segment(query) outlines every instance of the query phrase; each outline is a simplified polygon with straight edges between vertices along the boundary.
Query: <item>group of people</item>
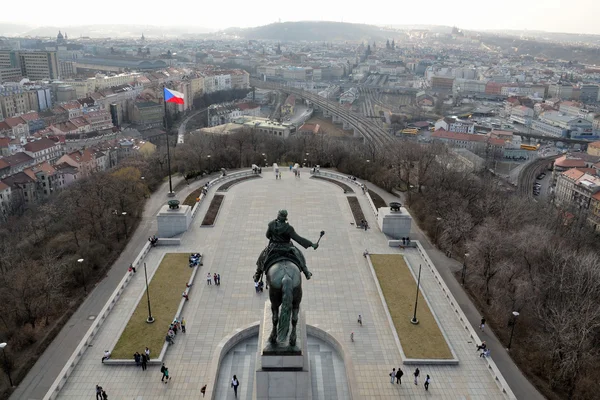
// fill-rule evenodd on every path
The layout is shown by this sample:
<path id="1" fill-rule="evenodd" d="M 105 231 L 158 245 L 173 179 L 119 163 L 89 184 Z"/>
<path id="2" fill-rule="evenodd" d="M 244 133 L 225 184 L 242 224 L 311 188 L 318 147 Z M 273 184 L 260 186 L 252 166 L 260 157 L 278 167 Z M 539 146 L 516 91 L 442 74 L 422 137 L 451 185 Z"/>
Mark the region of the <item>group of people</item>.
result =
<path id="1" fill-rule="evenodd" d="M 158 242 L 158 237 L 157 239 L 156 235 L 154 235 L 150 237 L 149 236 L 148 240 L 151 244 L 152 247 L 156 247 Z"/>
<path id="2" fill-rule="evenodd" d="M 402 244 L 403 246 L 407 246 L 410 245 L 411 242 L 409 237 L 402 237 L 401 240 L 402 240 Z"/>
<path id="3" fill-rule="evenodd" d="M 170 344 L 175 344 L 174 339 L 177 334 L 177 333 L 180 329 L 182 333 L 186 333 L 186 322 L 184 317 L 183 317 L 179 321 L 176 317 L 173 321 L 169 326 L 169 328 L 167 334 L 165 338 L 166 342 Z"/>
<path id="4" fill-rule="evenodd" d="M 481 351 L 481 354 L 480 352 L 479 357 L 486 358 L 490 356 L 491 354 L 490 349 L 487 348 L 487 345 L 485 341 L 482 341 L 482 344 L 476 346 L 476 351 Z"/>
<path id="5" fill-rule="evenodd" d="M 296 178 L 300 178 L 300 170 L 298 169 L 294 169 L 294 173 Z"/>
<path id="6" fill-rule="evenodd" d="M 136 364 L 136 366 L 141 366 L 144 371 L 147 369 L 147 364 L 150 359 L 150 351 L 148 347 L 147 346 L 141 355 L 139 352 L 134 353 L 134 360 Z"/>
<path id="7" fill-rule="evenodd" d="M 369 227 L 368 222 L 367 223 L 366 219 L 362 219 L 361 222 L 361 226 L 359 227 L 364 228 L 365 231 L 367 231 Z"/>
<path id="8" fill-rule="evenodd" d="M 192 253 L 189 258 L 189 267 L 191 268 L 196 267 L 200 265 L 202 265 L 201 260 L 202 255 L 199 253 Z"/>
<path id="9" fill-rule="evenodd" d="M 393 385 L 394 382 L 401 385 L 402 384 L 401 380 L 404 373 L 400 368 L 395 368 L 389 373 L 390 381 Z M 418 381 L 420 374 L 419 368 L 416 368 L 414 372 L 413 371 L 414 383 L 416 385 L 418 385 Z M 431 381 L 430 376 L 426 374 L 426 378 L 424 383 L 424 387 L 427 392 Z"/>
<path id="10" fill-rule="evenodd" d="M 108 398 L 108 396 L 106 392 L 101 386 L 97 385 L 96 386 L 96 400 L 107 400 Z"/>
<path id="11" fill-rule="evenodd" d="M 281 179 L 282 176 L 280 171 L 276 171 L 275 174 L 276 179 Z"/>
<path id="12" fill-rule="evenodd" d="M 262 280 L 254 283 L 256 293 L 260 293 L 264 291 L 264 284 Z"/>
<path id="13" fill-rule="evenodd" d="M 207 285 L 211 285 L 214 281 L 214 285 L 216 286 L 220 286 L 220 274 L 214 273 L 211 277 L 211 273 L 209 271 L 207 274 Z"/>

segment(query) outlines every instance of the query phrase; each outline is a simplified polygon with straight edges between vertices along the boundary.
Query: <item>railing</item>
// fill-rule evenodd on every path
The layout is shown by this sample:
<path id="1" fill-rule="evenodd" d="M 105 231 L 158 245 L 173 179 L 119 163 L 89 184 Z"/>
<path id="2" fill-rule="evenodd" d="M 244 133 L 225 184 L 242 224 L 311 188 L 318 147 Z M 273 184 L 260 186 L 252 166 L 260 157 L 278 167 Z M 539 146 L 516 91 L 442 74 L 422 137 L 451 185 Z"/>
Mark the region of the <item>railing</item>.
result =
<path id="1" fill-rule="evenodd" d="M 223 175 L 208 182 L 205 186 L 209 189 L 214 186 L 232 178 L 237 178 L 252 175 L 255 173 L 251 170 L 247 170 L 245 171 L 241 171 L 230 173 L 224 176 Z M 193 220 L 199 209 L 202 202 L 207 195 L 208 194 L 201 193 L 198 199 L 194 205 L 192 209 L 192 220 Z"/>
<path id="2" fill-rule="evenodd" d="M 378 217 L 378 211 L 374 204 L 374 203 L 370 195 L 366 190 L 365 192 L 366 196 L 372 212 L 373 212 L 376 218 Z"/>
<path id="3" fill-rule="evenodd" d="M 122 279 L 92 324 L 58 376 L 50 387 L 43 400 L 53 400 L 55 399 L 87 349 L 91 343 L 92 339 L 98 332 L 101 326 L 108 316 L 108 315 L 115 305 L 126 287 L 133 276 L 133 272 L 128 271 Z M 132 267 L 139 268 L 146 256 L 150 250 L 151 246 L 150 242 L 147 242 L 142 249 L 132 264 Z"/>
<path id="4" fill-rule="evenodd" d="M 419 241 L 413 241 L 417 243 L 417 248 L 425 263 L 432 273 L 447 299 L 457 315 L 465 330 L 467 330 L 471 338 L 477 343 L 481 343 L 481 340 L 473 328 L 448 287 L 439 274 L 435 266 L 420 243 Z M 484 357 L 484 360 L 487 362 L 489 371 L 496 383 L 505 395 L 511 400 L 516 399 L 516 397 L 491 357 Z"/>
<path id="5" fill-rule="evenodd" d="M 332 178 L 336 179 L 353 184 L 358 187 L 362 189 L 363 184 L 360 181 L 352 179 L 345 175 L 328 171 L 324 170 L 319 170 L 313 173 L 311 172 L 312 175 L 317 176 L 323 176 Z"/>

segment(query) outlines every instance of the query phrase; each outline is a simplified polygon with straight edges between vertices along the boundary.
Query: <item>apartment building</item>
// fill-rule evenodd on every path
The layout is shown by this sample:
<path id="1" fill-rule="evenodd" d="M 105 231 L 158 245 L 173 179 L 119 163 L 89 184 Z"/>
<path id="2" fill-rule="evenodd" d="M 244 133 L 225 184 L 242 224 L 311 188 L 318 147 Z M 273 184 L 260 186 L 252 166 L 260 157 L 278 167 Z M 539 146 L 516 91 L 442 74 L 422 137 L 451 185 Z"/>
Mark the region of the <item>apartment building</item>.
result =
<path id="1" fill-rule="evenodd" d="M 587 168 L 582 169 L 574 168 L 561 173 L 558 177 L 555 192 L 557 205 L 564 208 L 570 208 L 589 209 L 593 195 L 600 191 L 600 178 L 594 175 L 594 170 Z"/>
<path id="2" fill-rule="evenodd" d="M 534 110 L 525 106 L 515 106 L 511 108 L 510 120 L 524 125 L 529 125 L 529 124 L 534 116 Z"/>
<path id="3" fill-rule="evenodd" d="M 475 124 L 470 121 L 459 120 L 458 118 L 445 117 L 440 119 L 436 122 L 434 126 L 436 131 L 441 129 L 450 132 L 473 134 L 475 133 Z"/>

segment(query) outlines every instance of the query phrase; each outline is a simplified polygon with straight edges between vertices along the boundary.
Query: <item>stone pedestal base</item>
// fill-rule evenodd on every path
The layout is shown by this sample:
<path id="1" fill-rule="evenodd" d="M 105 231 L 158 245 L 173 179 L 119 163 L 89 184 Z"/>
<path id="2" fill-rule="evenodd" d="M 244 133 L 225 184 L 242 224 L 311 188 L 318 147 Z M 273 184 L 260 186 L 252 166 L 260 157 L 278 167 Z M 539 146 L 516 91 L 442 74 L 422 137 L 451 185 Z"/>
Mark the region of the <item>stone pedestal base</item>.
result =
<path id="1" fill-rule="evenodd" d="M 306 346 L 306 326 L 304 313 L 300 311 L 299 320 L 297 326 L 297 341 L 294 347 L 278 345 L 273 346 L 268 340 L 272 327 L 271 303 L 267 300 L 264 310 L 259 333 L 259 351 L 257 356 L 254 394 L 253 398 L 257 400 L 303 400 L 312 399 L 312 390 L 308 354 Z"/>
<path id="2" fill-rule="evenodd" d="M 158 234 L 158 238 L 170 238 L 187 231 L 192 219 L 191 211 L 191 207 L 186 205 L 180 205 L 178 209 L 170 209 L 168 205 L 164 205 L 157 214 Z"/>
<path id="3" fill-rule="evenodd" d="M 403 237 L 409 237 L 411 228 L 412 218 L 404 207 L 400 207 L 400 211 L 393 211 L 388 207 L 382 207 L 378 209 L 378 225 L 382 232 L 395 239 L 399 239 Z"/>

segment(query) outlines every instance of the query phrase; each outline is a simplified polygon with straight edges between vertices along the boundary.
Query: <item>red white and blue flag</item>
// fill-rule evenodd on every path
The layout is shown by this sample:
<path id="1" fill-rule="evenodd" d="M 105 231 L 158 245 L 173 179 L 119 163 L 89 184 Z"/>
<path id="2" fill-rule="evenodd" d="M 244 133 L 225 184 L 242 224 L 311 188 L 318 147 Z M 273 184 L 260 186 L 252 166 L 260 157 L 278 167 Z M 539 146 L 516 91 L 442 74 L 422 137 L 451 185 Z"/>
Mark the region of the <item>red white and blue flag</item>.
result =
<path id="1" fill-rule="evenodd" d="M 164 99 L 166 103 L 184 104 L 184 94 L 182 93 L 177 91 L 164 88 Z"/>

